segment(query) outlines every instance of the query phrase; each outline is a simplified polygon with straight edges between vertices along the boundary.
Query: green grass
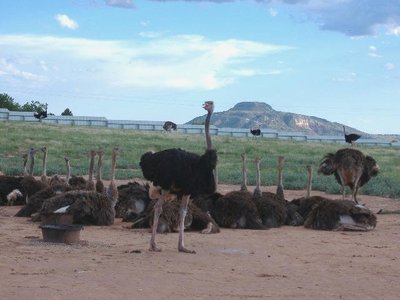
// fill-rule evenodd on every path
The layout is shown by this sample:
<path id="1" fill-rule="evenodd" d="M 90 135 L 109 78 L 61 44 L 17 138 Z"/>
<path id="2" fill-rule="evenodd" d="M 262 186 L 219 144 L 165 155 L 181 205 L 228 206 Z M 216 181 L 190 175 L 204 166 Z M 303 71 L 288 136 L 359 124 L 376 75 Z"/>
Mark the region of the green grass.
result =
<path id="1" fill-rule="evenodd" d="M 104 149 L 103 175 L 105 179 L 109 178 L 110 170 L 111 149 L 115 146 L 122 148 L 117 163 L 116 179 L 129 179 L 142 176 L 139 164 L 140 157 L 145 152 L 150 150 L 157 151 L 164 149 L 177 147 L 200 154 L 204 152 L 206 146 L 204 136 L 200 135 L 188 135 L 176 133 L 170 134 L 162 132 L 148 132 L 131 130 L 52 125 L 37 123 L 8 122 L 0 122 L 0 170 L 6 174 L 17 175 L 22 173 L 22 155 L 28 152 L 29 148 L 34 147 L 38 148 L 48 146 L 48 175 L 65 174 L 64 156 L 70 157 L 73 175 L 82 175 L 87 174 L 89 159 L 89 150 L 94 149 Z M 284 187 L 288 189 L 304 189 L 306 185 L 306 174 L 305 165 L 310 164 L 313 168 L 313 189 L 334 193 L 339 193 L 340 188 L 333 176 L 317 175 L 316 171 L 323 156 L 329 152 L 334 152 L 346 145 L 323 143 L 316 143 L 256 138 L 252 137 L 244 138 L 220 136 L 212 136 L 214 146 L 218 153 L 218 174 L 220 183 L 237 184 L 241 183 L 241 152 L 247 152 L 248 185 L 255 185 L 255 157 L 261 157 L 261 177 L 263 185 L 275 185 L 277 180 L 277 157 L 281 155 L 285 156 L 283 175 L 284 179 Z M 356 145 L 357 149 L 375 158 L 381 168 L 379 175 L 371 179 L 369 183 L 361 188 L 360 194 L 366 194 L 396 198 L 400 198 L 400 148 Z M 40 175 L 42 153 L 39 151 L 36 157 L 35 175 Z"/>

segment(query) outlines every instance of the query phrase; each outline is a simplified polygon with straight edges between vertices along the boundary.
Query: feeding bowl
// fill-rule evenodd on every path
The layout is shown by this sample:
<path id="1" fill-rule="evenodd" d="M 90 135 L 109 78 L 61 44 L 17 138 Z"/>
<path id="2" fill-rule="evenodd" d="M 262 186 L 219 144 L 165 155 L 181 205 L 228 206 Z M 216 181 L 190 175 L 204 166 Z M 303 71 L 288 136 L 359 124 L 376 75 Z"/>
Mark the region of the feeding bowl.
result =
<path id="1" fill-rule="evenodd" d="M 52 212 L 50 213 L 42 213 L 41 216 L 41 225 L 54 224 L 72 224 L 73 222 L 73 215 L 72 215 L 68 213 L 56 213 Z"/>
<path id="2" fill-rule="evenodd" d="M 38 226 L 42 229 L 43 241 L 47 242 L 60 243 L 72 244 L 73 243 L 79 242 L 80 238 L 80 232 L 83 226 L 82 225 L 62 224 L 47 224 Z"/>

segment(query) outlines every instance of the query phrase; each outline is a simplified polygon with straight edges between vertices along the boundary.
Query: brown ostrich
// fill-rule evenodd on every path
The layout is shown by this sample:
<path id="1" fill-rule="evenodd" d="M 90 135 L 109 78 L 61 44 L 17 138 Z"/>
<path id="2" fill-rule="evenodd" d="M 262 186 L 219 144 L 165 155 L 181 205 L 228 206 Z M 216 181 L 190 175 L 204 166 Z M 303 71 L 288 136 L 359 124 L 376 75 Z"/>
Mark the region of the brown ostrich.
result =
<path id="1" fill-rule="evenodd" d="M 150 202 L 149 193 L 149 184 L 143 184 L 134 181 L 123 185 L 118 186 L 119 199 L 115 207 L 116 213 L 116 218 L 122 218 L 122 221 L 127 222 L 132 222 L 144 216 L 144 212 L 145 212 Z"/>
<path id="2" fill-rule="evenodd" d="M 324 158 L 318 169 L 318 174 L 330 175 L 334 174 L 336 180 L 341 186 L 342 195 L 344 200 L 346 195 L 345 186 L 349 186 L 352 192 L 351 199 L 358 203 L 357 198 L 358 189 L 368 182 L 370 178 L 377 175 L 379 171 L 379 167 L 375 160 L 370 156 L 365 156 L 361 151 L 348 148 L 338 150 L 335 154 L 329 152 Z"/>
<path id="3" fill-rule="evenodd" d="M 179 236 L 178 243 L 178 252 L 195 253 L 195 252 L 184 247 L 184 222 L 190 200 L 190 197 L 195 197 L 200 194 L 210 194 L 215 192 L 216 186 L 214 172 L 217 162 L 217 153 L 212 147 L 209 131 L 209 126 L 214 107 L 213 101 L 206 101 L 203 106 L 208 112 L 205 123 L 205 131 L 207 146 L 206 152 L 202 155 L 188 152 L 178 148 L 164 150 L 155 153 L 149 152 L 142 155 L 140 162 L 141 169 L 145 178 L 153 183 L 155 187 L 161 188 L 161 195 L 155 205 L 154 214 L 154 219 L 150 244 L 150 251 L 162 251 L 157 246 L 155 241 L 158 225 L 159 218 L 161 214 L 164 201 L 168 198 L 168 194 L 172 194 L 176 195 L 180 201 Z"/>
<path id="4" fill-rule="evenodd" d="M 97 151 L 98 159 L 97 171 L 96 176 L 96 183 L 95 187 L 97 192 L 102 193 L 105 191 L 104 182 L 103 184 L 102 177 L 101 169 L 102 167 L 102 158 L 104 154 L 104 152 L 100 150 L 101 151 Z"/>
<path id="5" fill-rule="evenodd" d="M 323 199 L 318 204 L 314 205 L 306 220 L 304 225 L 305 227 L 320 230 L 329 230 L 340 231 L 344 230 L 357 231 L 367 231 L 376 227 L 377 219 L 375 214 L 369 209 L 364 206 L 357 204 L 353 201 L 345 200 L 339 200 Z"/>
<path id="6" fill-rule="evenodd" d="M 110 184 L 106 192 L 102 194 L 92 190 L 74 190 L 66 192 L 48 199 L 44 202 L 40 211 L 41 214 L 45 214 L 53 212 L 58 213 L 67 213 L 73 215 L 73 222 L 78 224 L 105 225 L 110 225 L 114 223 L 115 215 L 115 204 L 118 199 L 118 191 L 114 181 L 115 173 L 116 159 L 118 152 L 118 148 L 114 148 L 112 153 L 111 174 Z"/>
<path id="7" fill-rule="evenodd" d="M 283 193 L 282 180 L 281 173 L 282 169 L 278 167 L 278 186 L 276 194 L 269 192 L 261 192 L 260 187 L 261 182 L 260 177 L 260 159 L 258 158 L 255 160 L 256 164 L 256 187 L 253 194 L 253 200 L 256 206 L 263 224 L 267 228 L 274 228 L 279 227 L 285 224 L 286 216 L 286 201 L 282 199 Z M 282 157 L 278 157 L 279 162 L 283 161 Z"/>
<path id="8" fill-rule="evenodd" d="M 63 180 L 58 176 L 57 182 L 53 181 L 48 187 L 41 190 L 33 194 L 27 203 L 16 213 L 15 217 L 28 217 L 39 212 L 44 202 L 48 199 L 55 196 L 66 192 L 75 189 L 75 187 L 68 184 L 69 179 L 70 175 L 70 164 L 68 158 L 64 158 L 66 164 L 66 168 L 67 172 L 65 180 Z M 31 217 L 34 221 L 38 221 L 41 217 L 39 215 Z M 55 177 L 53 175 L 52 179 Z"/>
<path id="9" fill-rule="evenodd" d="M 94 168 L 94 164 L 96 153 L 96 151 L 95 150 L 91 150 L 90 153 L 90 157 L 89 170 L 88 179 L 86 183 L 86 190 L 91 191 L 95 191 L 96 189 L 95 184 L 93 178 Z"/>
<path id="10" fill-rule="evenodd" d="M 21 182 L 22 192 L 25 196 L 25 202 L 28 203 L 31 196 L 40 190 L 46 188 L 50 185 L 40 180 L 36 180 L 33 175 L 34 173 L 35 155 L 37 151 L 35 148 L 31 148 L 29 152 L 30 164 L 29 175 L 25 176 Z"/>

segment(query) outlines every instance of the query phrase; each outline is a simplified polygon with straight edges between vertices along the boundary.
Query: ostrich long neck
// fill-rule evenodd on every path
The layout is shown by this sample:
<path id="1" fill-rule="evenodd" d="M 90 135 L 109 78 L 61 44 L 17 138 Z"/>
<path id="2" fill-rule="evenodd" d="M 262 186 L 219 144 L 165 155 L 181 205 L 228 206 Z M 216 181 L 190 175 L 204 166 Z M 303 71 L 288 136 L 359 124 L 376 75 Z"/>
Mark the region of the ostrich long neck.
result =
<path id="1" fill-rule="evenodd" d="M 33 149 L 31 149 L 29 155 L 31 162 L 30 161 L 30 166 L 29 175 L 32 176 L 33 176 L 34 170 L 34 160 L 35 150 Z"/>
<path id="2" fill-rule="evenodd" d="M 258 158 L 257 157 L 255 161 L 256 163 L 256 186 L 254 191 L 254 195 L 257 196 L 261 196 L 262 194 L 260 188 L 261 183 L 260 172 L 260 159 Z"/>
<path id="3" fill-rule="evenodd" d="M 119 197 L 118 189 L 115 183 L 115 177 L 116 159 L 118 151 L 118 148 L 114 148 L 112 153 L 111 170 L 111 177 L 109 186 L 106 192 L 107 197 L 111 202 L 113 209 L 114 209 Z"/>
<path id="4" fill-rule="evenodd" d="M 93 181 L 93 178 L 94 164 L 95 153 L 96 154 L 93 150 L 91 153 L 90 165 L 89 168 L 89 172 L 88 177 L 89 175 L 88 181 Z"/>
<path id="5" fill-rule="evenodd" d="M 246 161 L 246 155 L 244 152 L 242 155 L 241 153 L 242 161 L 242 181 L 241 190 L 243 191 L 247 191 L 247 178 Z"/>
<path id="6" fill-rule="evenodd" d="M 307 165 L 306 168 L 308 173 L 307 184 L 307 197 L 310 197 L 311 193 L 312 183 L 312 167 L 311 165 Z"/>
<path id="7" fill-rule="evenodd" d="M 48 149 L 44 148 L 42 149 L 44 153 L 43 157 L 42 168 L 42 179 L 46 179 L 47 175 L 47 150 Z"/>
<path id="8" fill-rule="evenodd" d="M 70 160 L 67 158 L 65 158 L 66 167 L 67 171 L 65 180 L 65 184 L 68 185 L 69 185 L 69 182 L 71 175 Z"/>
<path id="9" fill-rule="evenodd" d="M 212 143 L 209 131 L 210 123 L 212 112 L 213 111 L 209 110 L 205 121 L 205 133 L 207 145 L 207 149 L 212 149 Z"/>
<path id="10" fill-rule="evenodd" d="M 277 190 L 276 194 L 280 199 L 284 199 L 283 182 L 283 176 L 282 172 L 283 166 L 284 157 L 283 156 L 279 156 L 278 159 L 278 177 Z"/>
<path id="11" fill-rule="evenodd" d="M 98 152 L 98 156 L 99 156 L 98 160 L 97 173 L 96 178 L 99 182 L 101 180 L 102 176 L 101 172 L 102 160 L 103 153 L 102 152 Z"/>
<path id="12" fill-rule="evenodd" d="M 23 157 L 23 175 L 27 175 L 29 174 L 27 168 L 28 155 L 26 153 Z"/>

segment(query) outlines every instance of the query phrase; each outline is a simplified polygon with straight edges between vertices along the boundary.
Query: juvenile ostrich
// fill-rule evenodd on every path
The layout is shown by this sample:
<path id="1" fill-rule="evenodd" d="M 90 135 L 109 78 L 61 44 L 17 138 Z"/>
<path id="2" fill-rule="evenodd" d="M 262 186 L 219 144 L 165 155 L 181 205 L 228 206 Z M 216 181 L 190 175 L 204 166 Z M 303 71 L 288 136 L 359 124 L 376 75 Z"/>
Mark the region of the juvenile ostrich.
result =
<path id="1" fill-rule="evenodd" d="M 112 153 L 111 174 L 111 179 L 110 184 L 105 193 L 101 194 L 95 191 L 81 190 L 74 190 L 66 192 L 48 199 L 43 204 L 40 213 L 44 214 L 52 212 L 61 213 L 66 212 L 73 215 L 73 222 L 81 224 L 102 225 L 110 225 L 114 223 L 115 215 L 115 205 L 118 198 L 118 191 L 114 181 L 115 173 L 116 157 L 118 153 L 118 148 L 114 148 Z"/>
<path id="2" fill-rule="evenodd" d="M 128 184 L 120 185 L 118 187 L 119 199 L 115 207 L 116 213 L 116 218 L 122 218 L 122 221 L 126 222 L 130 222 L 142 217 L 150 202 L 149 193 L 149 184 L 141 184 L 137 182 L 129 182 Z"/>
<path id="3" fill-rule="evenodd" d="M 350 144 L 353 145 L 355 141 L 357 141 L 361 136 L 357 134 L 352 133 L 350 134 L 346 134 L 345 126 L 343 126 L 343 130 L 345 139 L 345 142 Z"/>
<path id="4" fill-rule="evenodd" d="M 256 206 L 263 224 L 267 228 L 273 228 L 279 227 L 285 224 L 286 216 L 286 202 L 283 197 L 283 189 L 281 181 L 281 168 L 277 168 L 280 170 L 278 177 L 278 186 L 276 194 L 269 192 L 261 192 L 260 187 L 261 182 L 260 177 L 260 159 L 256 157 L 256 187 L 253 194 L 253 200 Z M 279 162 L 283 162 L 283 157 L 279 157 Z"/>
<path id="5" fill-rule="evenodd" d="M 337 151 L 335 154 L 329 152 L 323 159 L 318 170 L 318 174 L 330 175 L 334 174 L 336 180 L 341 186 L 343 201 L 345 198 L 345 186 L 349 186 L 352 192 L 351 199 L 355 201 L 358 205 L 357 197 L 358 189 L 368 182 L 370 178 L 377 175 L 379 171 L 379 167 L 375 160 L 370 156 L 365 156 L 360 150 L 345 148 Z"/>
<path id="6" fill-rule="evenodd" d="M 58 179 L 57 182 L 55 181 L 46 188 L 40 190 L 32 195 L 28 202 L 16 213 L 15 217 L 28 217 L 34 215 L 32 214 L 38 213 L 42 206 L 45 201 L 50 198 L 68 191 L 76 189 L 75 187 L 68 184 L 69 179 L 70 175 L 70 164 L 68 158 L 64 158 L 66 164 L 66 168 L 67 172 L 65 180 L 61 180 L 57 175 Z M 33 220 L 39 220 L 39 216 L 33 218 Z"/>
<path id="7" fill-rule="evenodd" d="M 97 171 L 96 176 L 96 183 L 95 188 L 97 192 L 102 193 L 103 193 L 105 189 L 104 184 L 102 180 L 102 175 L 101 171 L 102 165 L 102 158 L 104 154 L 104 152 L 100 150 L 101 151 L 97 151 L 98 159 Z"/>
<path id="8" fill-rule="evenodd" d="M 377 221 L 376 215 L 370 210 L 364 206 L 360 205 L 348 200 L 339 200 L 323 199 L 318 204 L 314 205 L 305 222 L 304 227 L 321 230 L 333 230 L 337 231 L 341 230 L 362 231 L 367 231 L 375 228 Z"/>
<path id="9" fill-rule="evenodd" d="M 29 152 L 30 164 L 29 175 L 25 176 L 24 177 L 21 182 L 22 192 L 24 194 L 25 198 L 25 202 L 28 203 L 31 196 L 40 190 L 46 188 L 50 185 L 40 180 L 36 180 L 33 176 L 34 173 L 35 155 L 37 151 L 35 148 L 31 148 Z"/>
<path id="10" fill-rule="evenodd" d="M 95 191 L 96 189 L 95 184 L 93 178 L 94 168 L 94 164 L 96 153 L 96 151 L 95 150 L 91 150 L 90 153 L 90 157 L 89 170 L 88 179 L 86 183 L 86 190 L 91 191 Z"/>
<path id="11" fill-rule="evenodd" d="M 209 133 L 209 125 L 214 106 L 213 101 L 206 101 L 203 106 L 208 112 L 205 123 L 205 131 L 207 146 L 206 152 L 202 156 L 177 148 L 164 150 L 155 153 L 147 152 L 141 156 L 140 164 L 144 177 L 156 186 L 161 188 L 161 195 L 155 205 L 154 214 L 154 219 L 150 244 L 150 251 L 162 251 L 156 245 L 155 238 L 158 225 L 158 221 L 162 211 L 163 203 L 169 193 L 177 195 L 181 202 L 180 209 L 178 251 L 189 253 L 196 253 L 184 247 L 184 222 L 190 197 L 195 197 L 200 194 L 210 194 L 215 192 L 216 187 L 214 173 L 217 162 L 217 152 L 212 148 L 211 139 Z"/>
<path id="12" fill-rule="evenodd" d="M 163 126 L 163 129 L 168 132 L 175 131 L 177 130 L 177 126 L 174 122 L 170 121 L 166 121 Z"/>

